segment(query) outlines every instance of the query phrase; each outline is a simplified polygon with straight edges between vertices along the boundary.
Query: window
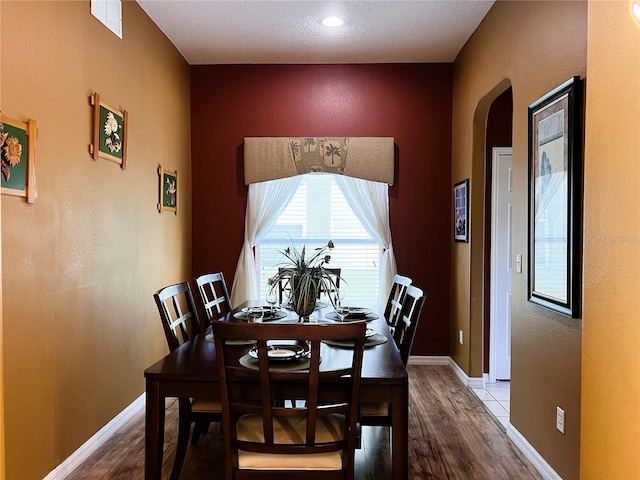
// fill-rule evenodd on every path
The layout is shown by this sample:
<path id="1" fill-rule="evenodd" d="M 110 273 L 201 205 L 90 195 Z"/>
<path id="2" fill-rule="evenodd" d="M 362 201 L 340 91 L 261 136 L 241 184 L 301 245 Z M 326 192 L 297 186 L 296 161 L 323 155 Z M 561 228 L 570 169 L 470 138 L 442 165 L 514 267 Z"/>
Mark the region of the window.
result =
<path id="1" fill-rule="evenodd" d="M 285 208 L 272 228 L 261 240 L 255 249 L 258 272 L 259 298 L 265 299 L 267 279 L 274 275 L 284 259 L 280 251 L 292 244 L 300 250 L 304 244 L 309 249 L 320 247 L 332 239 L 336 247 L 332 250 L 329 267 L 342 269 L 341 277 L 348 297 L 359 300 L 378 301 L 379 269 L 382 248 L 367 232 L 358 219 L 336 183 L 333 174 L 305 174 L 292 200 Z"/>
<path id="2" fill-rule="evenodd" d="M 122 39 L 122 6 L 120 0 L 91 0 L 91 14 L 101 22 L 121 39 Z"/>

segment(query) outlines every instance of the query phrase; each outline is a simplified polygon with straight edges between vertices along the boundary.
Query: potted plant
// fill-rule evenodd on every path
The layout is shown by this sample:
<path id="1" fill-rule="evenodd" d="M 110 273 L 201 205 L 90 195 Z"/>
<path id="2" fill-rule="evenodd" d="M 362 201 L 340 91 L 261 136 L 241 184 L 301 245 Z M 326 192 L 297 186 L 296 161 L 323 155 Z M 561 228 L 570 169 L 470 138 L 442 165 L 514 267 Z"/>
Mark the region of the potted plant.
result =
<path id="1" fill-rule="evenodd" d="M 306 318 L 313 312 L 321 289 L 328 292 L 336 288 L 336 280 L 333 274 L 328 272 L 323 266 L 330 262 L 331 256 L 329 252 L 335 247 L 331 239 L 325 246 L 317 248 L 307 257 L 306 244 L 299 252 L 293 244 L 280 252 L 288 259 L 279 266 L 278 273 L 268 279 L 268 288 L 277 288 L 280 284 L 285 289 L 290 288 L 291 308 L 302 318 Z"/>

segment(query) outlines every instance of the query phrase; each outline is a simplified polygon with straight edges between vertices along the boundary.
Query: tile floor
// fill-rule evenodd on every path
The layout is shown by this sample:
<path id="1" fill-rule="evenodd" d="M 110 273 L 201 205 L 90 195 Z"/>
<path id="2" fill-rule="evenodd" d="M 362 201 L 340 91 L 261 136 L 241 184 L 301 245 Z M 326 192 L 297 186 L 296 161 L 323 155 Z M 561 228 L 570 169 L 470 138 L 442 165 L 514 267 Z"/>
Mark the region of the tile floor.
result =
<path id="1" fill-rule="evenodd" d="M 485 389 L 472 389 L 484 404 L 488 411 L 493 414 L 506 431 L 506 428 L 509 422 L 510 408 L 510 381 L 499 381 L 495 383 L 485 383 Z"/>

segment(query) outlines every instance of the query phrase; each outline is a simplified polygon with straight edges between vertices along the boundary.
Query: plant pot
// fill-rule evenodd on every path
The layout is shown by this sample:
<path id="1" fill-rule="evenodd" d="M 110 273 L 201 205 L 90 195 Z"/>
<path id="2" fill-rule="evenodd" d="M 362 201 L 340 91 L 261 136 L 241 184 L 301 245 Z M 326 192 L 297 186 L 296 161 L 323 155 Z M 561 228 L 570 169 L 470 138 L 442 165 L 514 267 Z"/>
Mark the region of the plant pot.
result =
<path id="1" fill-rule="evenodd" d="M 316 282 L 312 282 L 310 286 L 312 288 L 298 289 L 294 282 L 294 289 L 292 301 L 292 306 L 295 312 L 303 319 L 308 317 L 314 311 L 317 301 L 318 287 Z"/>
<path id="2" fill-rule="evenodd" d="M 310 317 L 308 316 L 314 311 L 316 304 L 317 297 L 312 295 L 304 296 L 300 295 L 298 298 L 294 298 L 294 311 L 302 318 Z"/>

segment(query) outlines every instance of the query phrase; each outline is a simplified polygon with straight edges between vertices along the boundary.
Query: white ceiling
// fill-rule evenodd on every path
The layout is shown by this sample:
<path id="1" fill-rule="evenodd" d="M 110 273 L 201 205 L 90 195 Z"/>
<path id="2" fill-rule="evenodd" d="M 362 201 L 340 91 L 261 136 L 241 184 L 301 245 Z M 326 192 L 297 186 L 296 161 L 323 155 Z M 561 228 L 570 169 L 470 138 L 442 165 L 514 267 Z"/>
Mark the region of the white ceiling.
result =
<path id="1" fill-rule="evenodd" d="M 452 62 L 493 4 L 495 0 L 417 0 L 368 1 L 356 0 L 341 1 L 289 0 L 136 0 L 182 54 L 189 64 L 274 64 L 383 63 Z M 332 29 L 321 24 L 321 20 L 330 15 L 340 16 L 345 22 L 342 28 Z"/>

